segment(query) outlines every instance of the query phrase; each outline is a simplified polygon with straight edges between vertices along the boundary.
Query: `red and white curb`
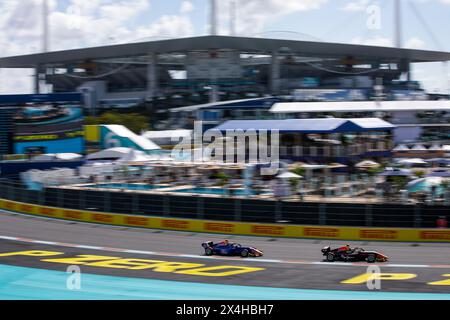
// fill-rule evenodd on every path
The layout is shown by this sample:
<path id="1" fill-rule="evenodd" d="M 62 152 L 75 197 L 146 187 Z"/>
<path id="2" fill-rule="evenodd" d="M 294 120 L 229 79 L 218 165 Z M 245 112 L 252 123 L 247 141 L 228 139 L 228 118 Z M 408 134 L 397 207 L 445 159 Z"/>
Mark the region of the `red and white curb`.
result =
<path id="1" fill-rule="evenodd" d="M 0 234 L 0 240 L 5 240 L 29 243 L 55 246 L 62 247 L 66 247 L 113 252 L 117 252 L 134 254 L 158 256 L 203 259 L 235 261 L 244 261 L 242 258 L 230 257 L 206 256 L 186 254 L 172 253 L 166 252 L 148 251 L 117 248 L 97 246 L 86 245 L 47 241 L 31 239 L 21 237 L 1 236 Z M 287 264 L 310 265 L 339 266 L 361 266 L 368 267 L 367 263 L 326 262 L 292 260 L 266 259 L 257 258 L 253 259 L 245 259 L 246 262 L 261 262 L 270 263 Z M 450 268 L 450 265 L 436 265 L 414 264 L 369 264 L 372 266 L 376 265 L 385 267 L 408 268 Z"/>

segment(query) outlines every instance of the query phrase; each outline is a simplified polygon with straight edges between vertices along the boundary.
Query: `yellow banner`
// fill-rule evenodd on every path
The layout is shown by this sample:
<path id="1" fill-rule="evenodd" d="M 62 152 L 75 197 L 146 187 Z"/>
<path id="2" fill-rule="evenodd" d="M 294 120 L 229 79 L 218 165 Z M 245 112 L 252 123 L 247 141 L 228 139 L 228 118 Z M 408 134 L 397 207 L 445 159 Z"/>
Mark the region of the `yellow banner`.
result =
<path id="1" fill-rule="evenodd" d="M 450 242 L 450 230 L 444 229 L 425 229 L 391 228 L 349 227 L 319 226 L 290 225 L 280 224 L 267 224 L 236 222 L 185 219 L 141 216 L 84 211 L 51 207 L 29 204 L 0 199 L 0 209 L 21 213 L 67 220 L 78 221 L 112 225 L 138 227 L 144 228 L 196 232 L 274 237 L 317 239 L 352 240 L 363 241 L 390 241 L 413 242 Z"/>

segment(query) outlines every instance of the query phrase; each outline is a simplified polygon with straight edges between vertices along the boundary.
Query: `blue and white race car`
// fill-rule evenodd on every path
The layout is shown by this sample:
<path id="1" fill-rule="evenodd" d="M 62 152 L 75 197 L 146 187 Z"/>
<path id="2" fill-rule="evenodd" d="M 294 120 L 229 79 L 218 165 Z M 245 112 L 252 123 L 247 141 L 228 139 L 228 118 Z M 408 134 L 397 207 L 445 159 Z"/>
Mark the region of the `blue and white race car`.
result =
<path id="1" fill-rule="evenodd" d="M 263 256 L 263 252 L 257 248 L 241 246 L 240 244 L 236 243 L 230 243 L 226 240 L 215 244 L 211 241 L 202 243 L 202 247 L 203 247 L 205 251 L 205 255 L 209 256 L 214 255 L 230 256 L 253 257 L 258 257 Z"/>

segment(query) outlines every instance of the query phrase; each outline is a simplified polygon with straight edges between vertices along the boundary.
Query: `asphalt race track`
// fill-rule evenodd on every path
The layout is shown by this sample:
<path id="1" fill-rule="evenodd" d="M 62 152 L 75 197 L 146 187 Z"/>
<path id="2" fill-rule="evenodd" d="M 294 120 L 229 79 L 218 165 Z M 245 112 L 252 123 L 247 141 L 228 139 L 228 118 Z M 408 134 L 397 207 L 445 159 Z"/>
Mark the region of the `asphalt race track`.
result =
<path id="1" fill-rule="evenodd" d="M 410 298 L 428 298 L 423 294 L 437 293 L 441 295 L 428 295 L 434 299 L 450 299 L 450 246 L 446 244 L 424 244 L 376 242 L 348 242 L 353 246 L 379 251 L 389 256 L 390 262 L 383 264 L 351 263 L 324 263 L 319 249 L 326 245 L 339 246 L 342 242 L 330 242 L 323 240 L 281 239 L 258 237 L 230 236 L 138 229 L 61 221 L 0 212 L 0 266 L 9 276 L 6 283 L 0 283 L 0 297 L 8 296 L 5 290 L 9 287 L 11 296 L 14 288 L 18 289 L 16 297 L 24 297 L 26 288 L 34 287 L 29 297 L 39 297 L 38 288 L 42 284 L 41 292 L 46 292 L 45 288 L 52 280 L 23 284 L 19 274 L 25 272 L 31 280 L 30 273 L 54 271 L 64 279 L 68 266 L 76 265 L 89 277 L 96 275 L 122 280 L 122 287 L 125 279 L 130 283 L 140 279 L 142 286 L 146 284 L 152 288 L 174 286 L 173 292 L 180 292 L 180 288 L 193 288 L 198 285 L 198 291 L 213 299 L 222 299 L 224 294 L 234 295 L 226 290 L 235 288 L 245 299 L 264 299 L 287 298 L 306 298 L 314 294 L 317 299 L 326 298 L 330 292 L 345 297 L 350 291 L 363 299 L 370 298 L 393 299 L 406 297 L 409 293 L 421 294 Z M 204 257 L 201 245 L 203 241 L 219 241 L 226 237 L 229 241 L 257 247 L 265 253 L 261 258 Z M 365 279 L 361 275 L 366 274 L 369 266 L 379 266 L 379 271 L 387 276 L 380 281 L 381 289 L 369 290 Z M 169 295 L 139 296 L 150 298 L 184 298 L 181 296 L 173 296 Z M 108 287 L 112 295 L 117 287 Z M 197 297 L 191 294 L 183 297 L 192 299 Z M 226 296 L 231 300 L 237 296 Z M 221 296 L 212 293 L 223 292 Z M 267 296 L 260 295 L 263 290 Z"/>

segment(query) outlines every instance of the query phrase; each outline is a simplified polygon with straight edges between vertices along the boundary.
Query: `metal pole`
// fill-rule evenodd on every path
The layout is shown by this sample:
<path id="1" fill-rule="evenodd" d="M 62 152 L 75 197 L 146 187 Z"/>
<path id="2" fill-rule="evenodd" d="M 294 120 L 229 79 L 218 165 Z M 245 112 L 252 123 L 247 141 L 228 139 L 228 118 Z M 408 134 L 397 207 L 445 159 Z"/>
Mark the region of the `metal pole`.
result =
<path id="1" fill-rule="evenodd" d="M 402 48 L 403 45 L 402 40 L 402 24 L 401 5 L 401 0 L 395 0 L 395 15 L 394 19 L 395 31 L 395 43 L 397 48 Z"/>
<path id="2" fill-rule="evenodd" d="M 154 53 L 150 53 L 148 57 L 149 59 L 147 69 L 147 98 L 151 99 L 155 97 L 158 93 L 158 89 L 157 59 L 157 55 Z"/>
<path id="3" fill-rule="evenodd" d="M 281 221 L 282 219 L 282 205 L 281 200 L 277 200 L 275 203 L 275 221 Z"/>
<path id="4" fill-rule="evenodd" d="M 372 225 L 373 218 L 372 215 L 372 204 L 371 206 L 370 204 L 365 206 L 365 222 L 367 227 L 373 226 Z"/>
<path id="5" fill-rule="evenodd" d="M 326 204 L 324 203 L 320 203 L 319 206 L 319 225 L 326 225 Z"/>
<path id="6" fill-rule="evenodd" d="M 236 6 L 236 0 L 230 0 L 230 35 L 232 36 L 236 36 L 236 20 L 237 18 L 236 13 L 237 15 Z"/>
<path id="7" fill-rule="evenodd" d="M 242 221 L 242 214 L 241 205 L 241 201 L 240 199 L 236 199 L 235 201 L 234 199 L 234 205 L 235 217 L 235 221 Z"/>
<path id="8" fill-rule="evenodd" d="M 203 219 L 204 217 L 204 199 L 201 197 L 197 197 L 197 215 L 198 219 Z"/>
<path id="9" fill-rule="evenodd" d="M 104 211 L 106 212 L 110 212 L 111 210 L 111 194 L 110 192 L 106 192 L 105 194 L 104 192 Z"/>
<path id="10" fill-rule="evenodd" d="M 211 0 L 211 10 L 210 15 L 211 13 L 210 20 L 210 31 L 211 35 L 217 35 L 217 5 L 216 0 Z"/>
<path id="11" fill-rule="evenodd" d="M 40 78 L 39 80 L 40 72 L 40 67 L 38 64 L 36 67 L 35 65 L 33 78 L 34 82 L 34 92 L 35 94 L 39 94 L 40 92 Z"/>
<path id="12" fill-rule="evenodd" d="M 48 52 L 49 46 L 49 23 L 48 19 L 49 15 L 49 11 L 48 0 L 43 0 L 42 6 L 43 4 L 42 18 L 43 26 L 42 45 L 42 52 Z"/>
<path id="13" fill-rule="evenodd" d="M 415 205 L 414 208 L 414 227 L 416 228 L 420 228 L 421 226 L 421 211 L 422 207 L 419 205 Z"/>
<path id="14" fill-rule="evenodd" d="M 272 54 L 271 66 L 270 75 L 270 90 L 272 93 L 276 93 L 279 91 L 280 85 L 280 74 L 281 76 L 280 70 L 280 66 L 279 55 L 278 51 L 273 51 Z"/>
<path id="15" fill-rule="evenodd" d="M 163 196 L 163 213 L 164 217 L 166 217 L 170 216 L 170 200 L 169 196 Z"/>

